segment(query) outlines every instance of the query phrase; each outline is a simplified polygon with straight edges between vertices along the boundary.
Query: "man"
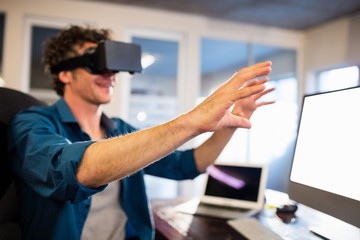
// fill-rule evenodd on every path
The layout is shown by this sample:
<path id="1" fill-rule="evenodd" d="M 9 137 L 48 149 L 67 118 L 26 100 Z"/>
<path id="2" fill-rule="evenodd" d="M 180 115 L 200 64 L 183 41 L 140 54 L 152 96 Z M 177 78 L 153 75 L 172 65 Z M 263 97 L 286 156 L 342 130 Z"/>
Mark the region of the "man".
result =
<path id="1" fill-rule="evenodd" d="M 145 191 L 144 173 L 172 179 L 191 179 L 204 172 L 207 167 L 215 161 L 237 128 L 251 128 L 249 118 L 257 107 L 272 103 L 255 101 L 274 89 L 265 90 L 265 83 L 269 80 L 265 76 L 271 72 L 271 62 L 267 61 L 242 69 L 194 109 L 164 124 L 138 131 L 127 123 L 117 118 L 110 119 L 102 113 L 102 106 L 110 101 L 115 83 L 114 73 L 110 71 L 99 74 L 91 73 L 88 68 L 78 67 L 53 73 L 54 89 L 62 98 L 51 106 L 34 107 L 17 115 L 10 126 L 9 139 L 9 152 L 12 157 L 11 163 L 15 173 L 21 208 L 21 223 L 25 239 L 152 239 L 154 235 L 151 215 Z M 46 68 L 50 69 L 64 61 L 82 55 L 91 48 L 96 47 L 101 41 L 110 39 L 110 31 L 102 29 L 99 30 L 77 26 L 71 26 L 56 36 L 49 39 L 45 46 L 44 57 Z M 214 132 L 212 136 L 198 148 L 184 151 L 175 150 L 187 141 L 205 132 Z"/>

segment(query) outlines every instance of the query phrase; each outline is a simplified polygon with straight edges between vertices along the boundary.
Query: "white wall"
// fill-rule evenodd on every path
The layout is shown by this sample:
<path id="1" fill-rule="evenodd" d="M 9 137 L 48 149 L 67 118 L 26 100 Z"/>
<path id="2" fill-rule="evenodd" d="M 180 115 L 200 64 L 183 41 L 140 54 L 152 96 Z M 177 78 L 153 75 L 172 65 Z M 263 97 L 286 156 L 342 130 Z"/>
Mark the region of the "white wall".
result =
<path id="1" fill-rule="evenodd" d="M 317 72 L 323 70 L 339 67 L 353 65 L 360 65 L 360 15 L 347 18 L 342 18 L 314 28 L 304 33 L 304 70 L 303 72 L 305 77 L 306 91 L 311 91 L 313 88 L 314 80 Z"/>

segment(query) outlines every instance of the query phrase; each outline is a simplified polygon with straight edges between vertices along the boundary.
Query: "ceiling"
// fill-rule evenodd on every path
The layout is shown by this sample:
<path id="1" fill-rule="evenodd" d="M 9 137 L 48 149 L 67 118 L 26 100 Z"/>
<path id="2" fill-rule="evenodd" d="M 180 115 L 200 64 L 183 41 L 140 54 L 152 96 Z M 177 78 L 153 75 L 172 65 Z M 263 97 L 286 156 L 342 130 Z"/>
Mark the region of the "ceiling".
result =
<path id="1" fill-rule="evenodd" d="M 256 24 L 267 26 L 276 27 L 294 30 L 305 30 L 323 23 L 337 19 L 341 17 L 349 16 L 360 13 L 360 0 L 89 0 L 119 4 L 171 11 L 197 15 L 243 23 Z"/>

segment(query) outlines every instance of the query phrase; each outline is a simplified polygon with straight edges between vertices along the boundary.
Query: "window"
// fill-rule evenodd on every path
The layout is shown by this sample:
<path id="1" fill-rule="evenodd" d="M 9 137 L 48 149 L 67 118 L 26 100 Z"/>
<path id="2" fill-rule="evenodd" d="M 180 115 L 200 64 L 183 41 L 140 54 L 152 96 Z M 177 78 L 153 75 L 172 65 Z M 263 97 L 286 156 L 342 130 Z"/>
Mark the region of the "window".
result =
<path id="1" fill-rule="evenodd" d="M 319 92 L 323 92 L 333 90 L 341 89 L 355 86 L 359 85 L 359 67 L 357 66 L 351 66 L 349 67 L 339 68 L 320 72 L 318 75 L 317 88 Z"/>
<path id="2" fill-rule="evenodd" d="M 36 26 L 32 27 L 31 50 L 31 57 L 30 80 L 30 88 L 35 89 L 52 89 L 51 85 L 52 81 L 50 75 L 45 74 L 44 70 L 44 66 L 42 61 L 43 51 L 43 46 L 45 42 L 49 37 L 54 35 L 58 33 L 60 29 L 55 28 Z"/>
<path id="3" fill-rule="evenodd" d="M 160 124 L 170 120 L 177 116 L 177 83 L 178 51 L 179 45 L 178 41 L 171 39 L 160 39 L 144 37 L 133 37 L 132 42 L 140 45 L 142 52 L 142 62 L 143 70 L 141 74 L 135 74 L 131 79 L 131 91 L 129 113 L 129 122 L 137 128 L 144 128 Z M 173 198 L 177 196 L 178 192 L 178 182 L 176 181 L 146 175 L 145 180 L 147 192 L 149 198 Z"/>
<path id="4" fill-rule="evenodd" d="M 130 110 L 129 119 L 132 124 L 139 128 L 144 128 L 156 125 L 172 119 L 176 117 L 177 83 L 177 65 L 178 43 L 174 41 L 142 38 L 134 37 L 132 42 L 140 45 L 142 50 L 142 62 L 143 70 L 141 74 L 135 74 L 131 80 L 131 89 Z"/>
<path id="5" fill-rule="evenodd" d="M 275 104 L 259 108 L 253 115 L 251 119 L 253 127 L 249 130 L 245 129 L 238 129 L 222 153 L 219 157 L 218 161 L 235 162 L 250 162 L 265 163 L 269 164 L 269 179 L 267 187 L 281 191 L 286 191 L 292 156 L 291 150 L 296 133 L 297 113 L 297 89 L 296 66 L 296 51 L 292 49 L 286 49 L 277 47 L 216 39 L 203 38 L 201 44 L 202 53 L 201 56 L 202 63 L 201 76 L 201 97 L 198 101 L 209 95 L 211 92 L 228 78 L 236 71 L 243 67 L 253 63 L 268 60 L 273 61 L 273 69 L 270 76 L 270 81 L 267 87 L 276 87 L 275 91 L 261 100 L 276 100 Z M 197 145 L 204 141 L 211 134 L 207 134 L 198 138 Z"/>
<path id="6" fill-rule="evenodd" d="M 21 76 L 22 85 L 27 88 L 30 94 L 41 100 L 50 104 L 56 101 L 59 97 L 52 88 L 52 81 L 49 75 L 44 73 L 44 67 L 42 63 L 43 45 L 47 38 L 57 33 L 62 29 L 72 24 L 87 24 L 91 26 L 92 24 L 88 22 L 83 22 L 78 20 L 57 18 L 51 18 L 53 17 L 34 15 L 29 14 L 24 17 L 24 36 L 23 41 L 24 49 Z"/>
<path id="7" fill-rule="evenodd" d="M 248 65 L 248 53 L 249 51 L 247 43 L 227 40 L 208 38 L 202 38 L 201 41 L 201 90 L 199 98 L 197 100 L 197 104 L 203 100 L 237 71 L 242 68 Z M 240 129 L 235 135 L 222 153 L 219 158 L 220 161 L 247 161 L 247 151 L 234 151 L 234 149 L 239 149 L 237 146 L 241 146 L 241 149 L 247 149 L 247 130 Z M 205 133 L 196 138 L 196 145 L 198 145 L 206 140 L 212 133 Z"/>

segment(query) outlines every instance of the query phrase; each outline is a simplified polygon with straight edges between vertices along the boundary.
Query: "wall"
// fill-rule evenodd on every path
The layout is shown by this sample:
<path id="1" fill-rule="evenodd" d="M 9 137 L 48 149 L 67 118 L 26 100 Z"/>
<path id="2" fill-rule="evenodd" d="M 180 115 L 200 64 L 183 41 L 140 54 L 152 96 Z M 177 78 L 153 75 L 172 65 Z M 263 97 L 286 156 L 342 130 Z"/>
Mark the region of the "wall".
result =
<path id="1" fill-rule="evenodd" d="M 339 67 L 353 65 L 360 65 L 360 15 L 347 18 L 342 18 L 314 28 L 304 32 L 304 70 L 303 72 L 306 79 L 305 83 L 306 87 L 304 91 L 310 92 L 314 87 L 314 82 L 317 72 L 323 70 Z"/>

